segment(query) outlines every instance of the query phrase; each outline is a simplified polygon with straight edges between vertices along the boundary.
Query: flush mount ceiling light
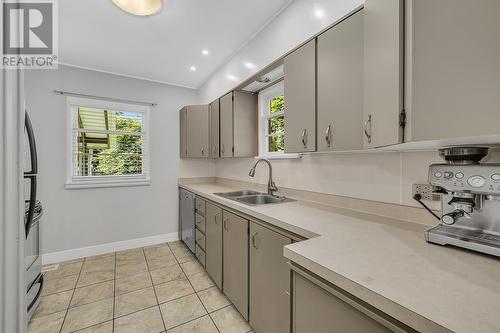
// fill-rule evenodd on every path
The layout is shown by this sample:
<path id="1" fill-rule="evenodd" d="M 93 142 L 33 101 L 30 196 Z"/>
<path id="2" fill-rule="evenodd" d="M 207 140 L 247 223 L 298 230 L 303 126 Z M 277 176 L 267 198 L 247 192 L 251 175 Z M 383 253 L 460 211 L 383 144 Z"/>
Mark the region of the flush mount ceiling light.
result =
<path id="1" fill-rule="evenodd" d="M 155 14 L 159 12 L 162 8 L 163 0 L 111 0 L 116 6 L 128 13 L 138 16 L 150 16 Z"/>
<path id="2" fill-rule="evenodd" d="M 271 81 L 272 80 L 268 77 L 264 76 L 261 77 L 256 80 L 256 81 L 260 83 L 267 83 Z"/>

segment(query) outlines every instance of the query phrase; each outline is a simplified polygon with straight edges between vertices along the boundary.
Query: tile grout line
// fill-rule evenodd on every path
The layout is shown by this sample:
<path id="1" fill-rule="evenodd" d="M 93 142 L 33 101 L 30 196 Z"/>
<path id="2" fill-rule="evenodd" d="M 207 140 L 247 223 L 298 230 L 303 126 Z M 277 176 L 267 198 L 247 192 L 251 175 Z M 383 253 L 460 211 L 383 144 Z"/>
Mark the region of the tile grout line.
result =
<path id="1" fill-rule="evenodd" d="M 215 327 L 218 332 L 220 333 L 220 331 L 218 327 L 214 321 L 206 307 L 198 294 L 198 293 L 190 281 L 188 276 L 184 270 L 184 268 L 179 264 L 180 267 L 194 291 L 196 296 L 202 305 L 211 321 Z M 200 318 L 195 318 L 198 319 Z M 176 259 L 177 261 L 177 258 Z"/>
<path id="2" fill-rule="evenodd" d="M 159 300 L 157 295 L 156 290 L 153 279 L 151 274 L 151 270 L 149 269 L 149 265 L 145 252 L 144 247 L 142 247 L 142 250 L 144 258 L 146 262 L 146 264 L 148 271 L 149 276 L 151 281 L 152 287 L 155 297 L 159 313 L 162 320 L 162 323 L 165 330 L 166 332 L 166 327 L 162 312 L 160 306 Z M 171 250 L 167 242 L 167 247 L 169 248 L 170 252 Z"/>
<path id="3" fill-rule="evenodd" d="M 76 288 L 81 277 L 83 271 L 84 265 L 85 267 L 86 258 L 83 259 L 82 265 L 79 272 L 77 281 L 70 300 L 68 305 L 66 311 L 59 333 L 61 333 L 64 327 L 70 308 L 71 304 L 77 288 Z"/>
<path id="4" fill-rule="evenodd" d="M 213 320 L 210 316 L 208 311 L 203 303 L 196 290 L 189 279 L 188 275 L 186 273 L 180 263 L 175 254 L 172 250 L 170 246 L 171 245 L 167 243 L 171 251 L 174 255 L 174 257 L 179 264 L 179 266 L 184 275 L 185 275 L 186 279 L 190 285 L 194 292 L 194 293 L 202 305 L 206 312 L 206 314 L 210 319 L 216 328 L 219 333 L 221 333 L 220 332 L 217 326 L 213 321 Z M 171 329 L 185 324 L 195 320 L 197 320 L 205 316 L 206 315 L 199 317 L 198 317 L 177 326 L 171 328 Z"/>
<path id="5" fill-rule="evenodd" d="M 153 286 L 138 289 L 136 290 L 121 294 L 122 295 L 150 288 L 153 288 L 157 304 L 150 307 L 129 313 L 119 317 L 115 318 L 116 302 L 117 291 L 116 287 L 117 273 L 116 271 L 118 262 L 117 261 L 117 253 L 113 252 L 114 264 L 114 272 L 112 280 L 98 282 L 79 288 L 77 288 L 79 282 L 82 277 L 85 266 L 91 262 L 86 258 L 84 258 L 79 273 L 73 275 L 78 275 L 75 287 L 73 288 L 71 298 L 68 307 L 65 311 L 65 315 L 59 332 L 62 332 L 68 313 L 70 309 L 71 303 L 74 298 L 77 289 L 88 287 L 102 283 L 113 281 L 113 301 L 112 318 L 111 322 L 113 331 L 115 330 L 115 320 L 138 312 L 153 308 L 158 308 L 161 316 L 164 328 L 166 331 L 166 325 L 162 314 L 159 308 L 161 304 L 165 304 L 190 295 L 185 295 L 174 299 L 172 299 L 160 304 L 156 291 L 149 264 L 144 247 L 138 249 L 141 249 L 148 271 L 149 278 Z M 219 333 L 220 331 L 200 297 L 199 293 L 212 288 L 216 288 L 215 285 L 196 291 L 184 269 L 181 265 L 180 259 L 188 257 L 178 258 L 169 243 L 166 243 L 176 263 L 181 270 L 185 278 L 193 289 L 193 293 L 191 295 L 195 294 L 206 312 L 204 315 L 187 321 L 181 324 L 168 328 L 172 329 L 186 324 L 204 317 L 208 315 L 208 316 Z M 100 325 L 109 321 L 105 321 L 101 323 L 97 323 L 88 327 L 81 328 L 81 330 Z M 231 303 L 211 312 L 213 313 L 233 305 Z M 158 269 L 164 269 L 175 265 L 169 265 L 157 268 Z M 143 272 L 138 272 L 124 277 L 132 276 L 141 274 Z M 81 306 L 99 302 L 98 301 L 82 304 Z M 197 262 L 196 258 L 193 260 L 182 262 L 185 263 L 195 261 Z M 165 284 L 175 280 L 168 281 L 159 285 Z"/>
<path id="6" fill-rule="evenodd" d="M 113 300 L 112 319 L 112 332 L 116 331 L 115 330 L 115 317 L 116 299 L 116 280 L 117 262 L 117 255 L 115 251 L 114 253 L 114 276 L 113 285 L 114 283 L 113 292 Z"/>

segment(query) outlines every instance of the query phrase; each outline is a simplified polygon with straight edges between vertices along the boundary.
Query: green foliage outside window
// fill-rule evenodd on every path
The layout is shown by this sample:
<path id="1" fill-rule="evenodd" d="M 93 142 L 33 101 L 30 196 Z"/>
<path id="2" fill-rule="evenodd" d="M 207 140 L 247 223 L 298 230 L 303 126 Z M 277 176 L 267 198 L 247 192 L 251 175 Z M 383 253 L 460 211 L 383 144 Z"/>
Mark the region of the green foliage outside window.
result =
<path id="1" fill-rule="evenodd" d="M 269 119 L 269 124 L 268 133 L 273 136 L 269 136 L 269 152 L 275 152 L 284 151 L 284 116 L 283 115 Z M 270 111 L 271 115 L 278 112 L 284 112 L 284 95 L 273 98 L 270 102 Z"/>
<path id="2" fill-rule="evenodd" d="M 142 174 L 142 143 L 141 136 L 137 135 L 132 135 L 118 134 L 116 137 L 116 142 L 111 148 L 101 151 L 97 156 L 97 162 L 94 169 L 97 174 L 110 175 L 137 174 Z M 134 119 L 117 117 L 116 122 L 116 131 L 133 132 L 141 132 L 141 121 Z"/>

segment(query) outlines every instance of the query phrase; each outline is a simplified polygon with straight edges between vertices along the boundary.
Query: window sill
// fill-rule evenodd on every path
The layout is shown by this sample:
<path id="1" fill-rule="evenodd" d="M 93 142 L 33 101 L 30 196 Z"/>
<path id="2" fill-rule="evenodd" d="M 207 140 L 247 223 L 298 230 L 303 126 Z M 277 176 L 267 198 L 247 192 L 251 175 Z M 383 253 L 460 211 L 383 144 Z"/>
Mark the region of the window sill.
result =
<path id="1" fill-rule="evenodd" d="M 137 177 L 125 179 L 121 178 L 109 179 L 105 179 L 104 177 L 101 179 L 82 179 L 67 181 L 64 188 L 68 190 L 83 189 L 106 188 L 123 187 L 150 186 L 150 178 L 146 177 Z"/>
<path id="2" fill-rule="evenodd" d="M 289 153 L 291 154 L 277 154 L 263 155 L 255 157 L 255 159 L 263 158 L 271 160 L 275 160 L 294 159 L 298 159 L 302 158 L 302 154 L 295 154 Z"/>

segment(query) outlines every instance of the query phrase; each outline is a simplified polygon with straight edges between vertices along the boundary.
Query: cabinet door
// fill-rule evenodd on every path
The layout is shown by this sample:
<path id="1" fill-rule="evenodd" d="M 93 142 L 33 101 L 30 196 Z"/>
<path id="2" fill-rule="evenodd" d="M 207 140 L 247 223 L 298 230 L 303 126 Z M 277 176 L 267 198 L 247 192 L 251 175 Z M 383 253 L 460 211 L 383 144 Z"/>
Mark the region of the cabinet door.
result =
<path id="1" fill-rule="evenodd" d="M 412 92 L 414 140 L 432 140 L 450 138 L 500 134 L 500 40 L 499 36 L 500 22 L 498 15 L 500 11 L 500 0 L 418 0 L 411 3 L 413 30 L 412 54 L 413 68 Z"/>
<path id="2" fill-rule="evenodd" d="M 223 211 L 223 244 L 224 248 L 223 255 L 223 292 L 228 297 L 245 319 L 248 319 L 248 220 L 226 211 Z"/>
<path id="3" fill-rule="evenodd" d="M 184 108 L 180 110 L 180 157 L 182 158 L 186 158 L 187 156 L 187 109 L 185 106 Z"/>
<path id="4" fill-rule="evenodd" d="M 363 11 L 360 11 L 340 23 L 318 37 L 317 46 L 317 64 L 318 68 L 317 79 L 318 133 L 317 137 L 318 151 L 351 150 L 363 148 L 363 134 L 362 130 L 363 112 L 363 64 L 364 60 L 363 23 Z"/>
<path id="5" fill-rule="evenodd" d="M 208 105 L 198 105 L 196 106 L 187 106 L 187 145 L 188 157 L 199 158 L 209 158 L 209 120 Z"/>
<path id="6" fill-rule="evenodd" d="M 233 95 L 234 94 L 230 93 L 220 98 L 220 157 L 233 157 Z"/>
<path id="7" fill-rule="evenodd" d="M 205 243 L 206 257 L 206 270 L 219 288 L 222 289 L 222 279 L 223 243 L 222 220 L 222 209 L 208 202 L 206 203 L 206 239 Z"/>
<path id="8" fill-rule="evenodd" d="M 399 124 L 399 115 L 403 108 L 403 83 L 404 25 L 403 0 L 366 0 L 364 7 L 364 34 L 365 38 L 364 77 L 364 130 L 366 134 L 364 138 L 364 146 L 368 148 L 394 144 L 402 142 L 402 130 Z"/>
<path id="9" fill-rule="evenodd" d="M 284 84 L 285 106 L 285 152 L 308 152 L 316 150 L 316 40 L 312 40 L 284 58 Z"/>
<path id="10" fill-rule="evenodd" d="M 219 127 L 220 111 L 220 107 L 219 109 L 220 104 L 219 99 L 217 99 L 209 105 L 210 115 L 210 158 L 219 158 L 220 154 L 219 148 L 220 136 Z"/>
<path id="11" fill-rule="evenodd" d="M 234 157 L 254 157 L 256 153 L 258 136 L 257 138 L 257 97 L 255 94 L 238 91 L 234 91 L 233 115 L 234 119 L 233 121 L 234 127 L 233 131 L 234 135 Z"/>
<path id="12" fill-rule="evenodd" d="M 286 260 L 283 256 L 283 247 L 291 243 L 290 239 L 255 223 L 250 223 L 250 294 L 249 298 L 250 302 L 250 310 L 249 314 L 250 324 L 256 332 L 263 333 L 290 333 L 290 307 L 291 303 L 290 296 L 290 270 Z"/>
<path id="13" fill-rule="evenodd" d="M 293 319 L 293 333 L 308 333 L 312 332 L 319 333 L 343 332 L 372 333 L 392 332 L 392 331 L 335 296 L 302 276 L 294 272 Z"/>

